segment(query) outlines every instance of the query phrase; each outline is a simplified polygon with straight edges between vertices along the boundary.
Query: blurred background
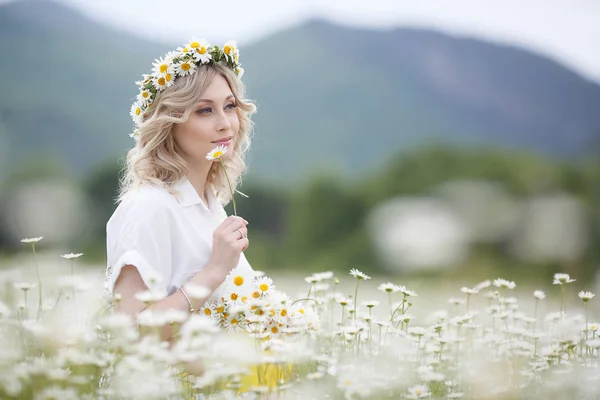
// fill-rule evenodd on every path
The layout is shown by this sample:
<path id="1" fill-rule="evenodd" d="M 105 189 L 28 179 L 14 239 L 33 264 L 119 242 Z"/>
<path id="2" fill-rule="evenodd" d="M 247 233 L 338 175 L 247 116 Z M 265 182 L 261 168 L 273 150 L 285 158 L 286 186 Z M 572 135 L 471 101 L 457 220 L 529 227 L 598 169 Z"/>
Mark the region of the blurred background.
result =
<path id="1" fill-rule="evenodd" d="M 305 275 L 315 271 L 359 269 L 371 275 L 414 277 L 436 283 L 450 279 L 505 277 L 521 281 L 548 278 L 555 272 L 572 273 L 582 285 L 596 279 L 600 259 L 600 1 L 549 2 L 545 1 L 403 1 L 287 1 L 219 2 L 173 1 L 0 0 L 0 266 L 7 267 L 24 251 L 20 238 L 44 236 L 37 248 L 53 253 L 83 252 L 85 265 L 102 272 L 105 264 L 105 225 L 115 208 L 114 198 L 124 154 L 132 146 L 129 108 L 138 91 L 134 82 L 151 70 L 152 61 L 194 37 L 205 37 L 214 43 L 237 39 L 249 96 L 258 106 L 248 173 L 239 189 L 250 197 L 238 197 L 238 213 L 250 221 L 251 245 L 246 254 L 255 269 Z"/>

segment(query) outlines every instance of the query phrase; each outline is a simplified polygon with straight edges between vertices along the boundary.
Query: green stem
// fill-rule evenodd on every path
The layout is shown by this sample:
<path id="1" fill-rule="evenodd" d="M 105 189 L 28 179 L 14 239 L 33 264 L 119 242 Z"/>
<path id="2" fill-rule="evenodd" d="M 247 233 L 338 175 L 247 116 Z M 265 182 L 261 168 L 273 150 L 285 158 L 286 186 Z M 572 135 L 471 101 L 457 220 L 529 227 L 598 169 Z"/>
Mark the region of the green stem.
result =
<path id="1" fill-rule="evenodd" d="M 219 158 L 219 160 L 221 164 L 227 180 L 230 190 L 233 204 L 234 210 L 234 215 L 237 216 L 237 211 L 236 204 L 232 187 L 230 180 L 226 171 L 226 169 L 223 162 L 221 158 Z"/>
<path id="2" fill-rule="evenodd" d="M 357 279 L 356 288 L 355 286 L 354 304 L 354 321 L 356 325 L 357 306 L 357 295 L 358 287 L 360 280 L 361 279 Z"/>
<path id="3" fill-rule="evenodd" d="M 35 263 L 38 282 L 38 294 L 39 292 L 38 310 L 37 319 L 39 320 L 41 316 L 42 310 L 42 284 L 39 270 L 39 266 L 37 261 L 37 257 L 35 249 L 35 243 L 32 243 L 32 247 L 34 258 Z"/>

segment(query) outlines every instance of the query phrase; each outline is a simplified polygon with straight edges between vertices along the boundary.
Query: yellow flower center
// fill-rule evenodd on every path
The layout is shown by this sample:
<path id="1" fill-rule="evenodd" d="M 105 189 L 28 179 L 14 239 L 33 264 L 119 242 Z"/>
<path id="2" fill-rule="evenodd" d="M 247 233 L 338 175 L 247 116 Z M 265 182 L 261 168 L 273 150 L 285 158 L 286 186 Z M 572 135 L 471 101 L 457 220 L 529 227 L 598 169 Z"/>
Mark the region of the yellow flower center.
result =
<path id="1" fill-rule="evenodd" d="M 248 299 L 247 296 L 243 296 L 241 300 L 243 303 L 246 303 Z"/>
<path id="2" fill-rule="evenodd" d="M 236 319 L 232 319 L 231 321 L 231 325 L 238 325 L 238 320 Z"/>
<path id="3" fill-rule="evenodd" d="M 216 310 L 218 313 L 222 313 L 224 310 L 224 306 L 220 306 L 216 308 Z"/>
<path id="4" fill-rule="evenodd" d="M 160 77 L 157 81 L 160 86 L 164 86 L 166 83 L 165 79 L 164 77 Z"/>
<path id="5" fill-rule="evenodd" d="M 149 94 L 149 92 L 142 92 L 142 97 L 144 98 L 148 98 Z"/>
<path id="6" fill-rule="evenodd" d="M 166 64 L 161 64 L 159 69 L 161 73 L 163 73 L 167 72 L 168 69 L 168 65 Z"/>
<path id="7" fill-rule="evenodd" d="M 271 332 L 274 334 L 278 333 L 279 330 L 278 327 L 275 326 L 271 328 Z"/>
<path id="8" fill-rule="evenodd" d="M 232 49 L 232 47 L 230 46 L 225 46 L 224 49 L 223 48 L 225 54 L 229 55 L 231 53 Z"/>
<path id="9" fill-rule="evenodd" d="M 259 286 L 259 288 L 262 292 L 263 290 L 263 292 L 268 290 L 269 288 L 269 286 L 265 283 L 264 283 Z"/>
<path id="10" fill-rule="evenodd" d="M 303 314 L 306 312 L 304 310 L 300 308 L 298 311 L 299 313 Z"/>
<path id="11" fill-rule="evenodd" d="M 205 47 L 203 45 L 201 48 L 197 50 L 199 52 L 197 53 L 204 54 L 207 52 L 207 51 Z"/>
<path id="12" fill-rule="evenodd" d="M 170 82 L 172 80 L 172 76 L 171 74 L 167 74 L 165 75 L 166 81 Z"/>
<path id="13" fill-rule="evenodd" d="M 190 69 L 191 67 L 189 63 L 182 63 L 181 65 L 181 69 L 185 71 L 191 70 Z"/>
<path id="14" fill-rule="evenodd" d="M 184 47 L 182 50 L 182 52 L 186 53 L 190 50 L 186 47 Z"/>
<path id="15" fill-rule="evenodd" d="M 221 151 L 217 151 L 213 154 L 213 158 L 217 158 L 221 157 L 224 153 Z"/>
<path id="16" fill-rule="evenodd" d="M 275 314 L 275 310 L 271 309 L 269 312 L 269 314 L 270 316 L 274 316 Z"/>
<path id="17" fill-rule="evenodd" d="M 234 301 L 238 299 L 238 294 L 234 293 L 231 293 L 230 297 L 232 301 L 233 300 Z"/>
<path id="18" fill-rule="evenodd" d="M 204 313 L 206 314 L 204 315 L 210 316 L 212 313 L 210 309 L 211 308 L 205 308 Z"/>
<path id="19" fill-rule="evenodd" d="M 260 309 L 256 311 L 256 314 L 260 316 L 264 315 L 264 310 Z"/>
<path id="20" fill-rule="evenodd" d="M 240 286 L 244 283 L 244 280 L 242 276 L 236 276 L 233 281 L 235 285 Z"/>
<path id="21" fill-rule="evenodd" d="M 420 395 L 421 394 L 421 390 L 420 389 L 416 389 L 415 392 L 416 395 Z"/>
<path id="22" fill-rule="evenodd" d="M 260 292 L 256 291 L 252 293 L 252 297 L 255 298 L 260 298 L 261 295 Z"/>
<path id="23" fill-rule="evenodd" d="M 192 48 L 196 48 L 200 47 L 200 44 L 198 42 L 194 41 L 195 42 L 190 43 L 190 47 Z"/>
<path id="24" fill-rule="evenodd" d="M 287 311 L 288 310 L 284 309 L 282 311 L 281 309 L 280 315 L 283 317 L 287 316 Z"/>
<path id="25" fill-rule="evenodd" d="M 137 107 L 139 108 L 136 108 L 135 113 L 136 115 L 140 115 L 141 113 L 141 108 Z"/>

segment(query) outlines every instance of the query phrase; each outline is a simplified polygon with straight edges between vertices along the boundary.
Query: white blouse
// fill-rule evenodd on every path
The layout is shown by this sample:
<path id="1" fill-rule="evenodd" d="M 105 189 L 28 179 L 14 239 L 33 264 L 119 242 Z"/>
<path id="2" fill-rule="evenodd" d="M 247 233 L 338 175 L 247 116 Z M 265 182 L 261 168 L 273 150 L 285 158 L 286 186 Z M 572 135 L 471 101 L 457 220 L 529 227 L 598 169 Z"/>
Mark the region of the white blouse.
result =
<path id="1" fill-rule="evenodd" d="M 165 188 L 147 184 L 132 192 L 120 203 L 106 225 L 107 243 L 107 266 L 105 278 L 105 288 L 109 295 L 113 293 L 115 283 L 123 266 L 132 265 L 137 268 L 147 288 L 157 288 L 171 294 L 180 288 L 209 262 L 212 254 L 213 231 L 228 217 L 216 196 L 212 185 L 208 185 L 205 191 L 208 207 L 202 200 L 187 178 L 183 178 L 172 186 L 177 195 L 170 194 Z M 244 276 L 244 282 L 251 285 L 254 279 L 254 272 L 242 252 L 234 274 Z M 221 297 L 222 285 L 211 298 Z"/>

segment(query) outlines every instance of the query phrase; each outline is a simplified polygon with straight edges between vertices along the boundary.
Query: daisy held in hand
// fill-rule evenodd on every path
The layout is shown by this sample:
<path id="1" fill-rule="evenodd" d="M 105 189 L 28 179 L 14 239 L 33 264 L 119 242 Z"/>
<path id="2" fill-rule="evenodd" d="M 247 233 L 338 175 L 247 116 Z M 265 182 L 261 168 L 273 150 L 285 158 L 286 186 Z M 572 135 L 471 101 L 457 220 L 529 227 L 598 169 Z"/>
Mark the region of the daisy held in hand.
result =
<path id="1" fill-rule="evenodd" d="M 227 146 L 218 146 L 215 148 L 206 155 L 206 159 L 212 161 L 219 161 L 222 167 L 222 169 L 227 179 L 227 180 L 231 194 L 231 198 L 233 203 L 234 211 L 234 215 L 238 216 L 237 215 L 237 211 L 235 199 L 234 194 L 228 174 L 222 159 L 221 157 L 227 152 Z"/>

